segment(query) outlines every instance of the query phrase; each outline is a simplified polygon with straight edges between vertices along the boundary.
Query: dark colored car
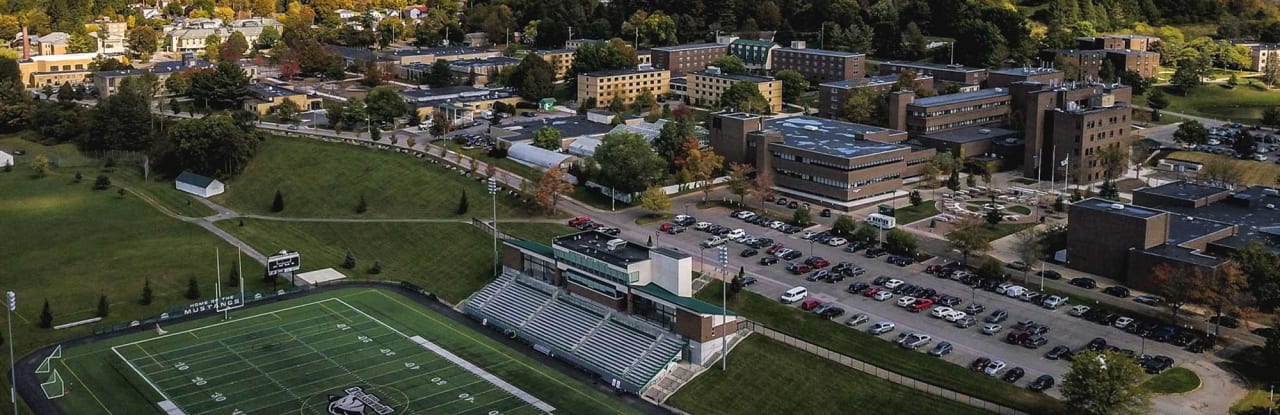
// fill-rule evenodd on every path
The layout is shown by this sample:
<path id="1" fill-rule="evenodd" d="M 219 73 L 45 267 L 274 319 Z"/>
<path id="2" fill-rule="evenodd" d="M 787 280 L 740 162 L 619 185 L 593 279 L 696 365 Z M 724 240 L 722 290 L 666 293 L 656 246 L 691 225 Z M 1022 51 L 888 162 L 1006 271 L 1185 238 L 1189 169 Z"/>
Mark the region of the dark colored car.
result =
<path id="1" fill-rule="evenodd" d="M 891 280 L 891 278 L 887 276 L 877 276 L 872 282 L 873 285 L 877 285 L 878 286 L 882 285 L 890 280 Z"/>
<path id="2" fill-rule="evenodd" d="M 1064 354 L 1070 353 L 1070 348 L 1064 345 L 1058 345 L 1053 348 L 1043 356 L 1046 358 L 1052 360 L 1058 360 L 1064 356 Z"/>
<path id="3" fill-rule="evenodd" d="M 875 258 L 887 254 L 887 249 L 880 247 L 874 248 L 869 248 L 864 252 L 864 256 L 870 258 Z"/>
<path id="4" fill-rule="evenodd" d="M 741 280 L 741 282 L 740 282 L 742 286 L 747 286 L 752 285 L 758 282 L 757 278 L 752 276 L 744 276 Z"/>
<path id="5" fill-rule="evenodd" d="M 825 309 L 818 313 L 819 317 L 830 319 L 838 317 L 844 314 L 845 310 L 839 307 L 832 306 Z"/>
<path id="6" fill-rule="evenodd" d="M 1173 366 L 1174 360 L 1168 356 L 1158 355 L 1151 358 L 1144 366 L 1145 371 L 1150 374 L 1159 374 Z"/>
<path id="7" fill-rule="evenodd" d="M 851 283 L 846 290 L 847 292 L 855 294 L 859 293 L 869 288 L 870 288 L 870 284 L 860 281 L 856 281 Z"/>
<path id="8" fill-rule="evenodd" d="M 974 371 L 978 371 L 979 372 L 985 369 L 986 366 L 990 363 L 991 359 L 984 357 L 980 357 L 972 362 L 969 368 Z"/>
<path id="9" fill-rule="evenodd" d="M 781 260 L 775 256 L 765 256 L 760 259 L 759 262 L 760 265 L 770 265 L 778 263 Z"/>
<path id="10" fill-rule="evenodd" d="M 1212 324 L 1217 324 L 1225 327 L 1232 328 L 1239 328 L 1240 325 L 1238 320 L 1235 317 L 1223 315 L 1225 316 L 1214 316 L 1210 318 L 1209 322 Z"/>
<path id="11" fill-rule="evenodd" d="M 782 256 L 782 259 L 787 260 L 792 260 L 797 259 L 803 255 L 801 252 L 797 251 L 792 251 L 787 253 Z"/>
<path id="12" fill-rule="evenodd" d="M 1120 298 L 1126 298 L 1130 296 L 1130 292 L 1127 288 L 1119 286 L 1110 286 L 1112 287 L 1107 287 L 1102 290 L 1103 293 L 1114 296 Z"/>
<path id="13" fill-rule="evenodd" d="M 965 307 L 964 311 L 971 315 L 975 315 L 985 311 L 985 305 L 978 303 L 973 303 Z"/>
<path id="14" fill-rule="evenodd" d="M 1021 341 L 1021 345 L 1028 348 L 1035 349 L 1047 344 L 1047 340 L 1043 336 L 1037 335 L 1033 335 Z"/>
<path id="15" fill-rule="evenodd" d="M 1045 278 L 1053 280 L 1058 280 L 1062 278 L 1062 275 L 1056 271 L 1050 270 L 1043 270 L 1045 271 L 1040 271 L 1035 274 L 1038 276 L 1042 276 Z"/>
<path id="16" fill-rule="evenodd" d="M 1025 370 L 1020 367 L 1016 367 L 1006 372 L 1001 378 L 1006 382 L 1011 383 L 1015 382 L 1020 379 L 1025 375 Z"/>
<path id="17" fill-rule="evenodd" d="M 1040 392 L 1049 389 L 1053 387 L 1055 383 L 1055 379 L 1050 375 L 1042 375 L 1034 380 L 1028 387 L 1030 390 Z"/>
<path id="18" fill-rule="evenodd" d="M 1090 289 L 1096 288 L 1097 285 L 1095 280 L 1091 278 L 1079 277 L 1081 278 L 1074 278 L 1069 281 L 1069 284 L 1079 287 L 1083 288 Z"/>
<path id="19" fill-rule="evenodd" d="M 822 217 L 831 217 L 832 215 L 832 211 L 828 208 L 824 208 L 820 213 L 821 218 Z"/>
<path id="20" fill-rule="evenodd" d="M 1087 349 L 1091 351 L 1097 352 L 1101 351 L 1106 347 L 1107 343 L 1105 339 L 1100 337 L 1097 337 L 1090 341 L 1086 346 Z"/>
<path id="21" fill-rule="evenodd" d="M 934 346 L 931 350 L 928 351 L 928 354 L 932 356 L 939 357 L 951 353 L 953 349 L 953 347 L 949 342 L 943 341 Z"/>
<path id="22" fill-rule="evenodd" d="M 749 257 L 757 255 L 759 253 L 757 249 L 751 248 L 747 248 L 740 252 L 740 256 L 743 257 Z"/>

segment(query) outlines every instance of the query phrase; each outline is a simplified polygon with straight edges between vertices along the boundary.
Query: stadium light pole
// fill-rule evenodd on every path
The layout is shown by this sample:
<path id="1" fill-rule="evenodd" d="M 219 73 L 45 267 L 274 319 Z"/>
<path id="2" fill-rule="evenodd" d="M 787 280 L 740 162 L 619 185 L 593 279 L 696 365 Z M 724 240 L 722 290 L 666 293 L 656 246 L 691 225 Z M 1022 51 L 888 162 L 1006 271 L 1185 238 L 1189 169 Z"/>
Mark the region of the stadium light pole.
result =
<path id="1" fill-rule="evenodd" d="M 499 262 L 498 239 L 497 217 L 496 204 L 496 196 L 498 188 L 497 181 L 492 176 L 487 180 L 488 190 L 492 198 L 492 215 L 493 243 L 493 263 L 494 276 L 500 275 Z"/>
<path id="2" fill-rule="evenodd" d="M 722 285 L 722 313 L 721 330 L 722 346 L 721 355 L 722 371 L 727 370 L 727 331 L 726 327 L 727 323 L 727 291 L 730 285 L 726 283 Z M 727 278 L 726 272 L 728 264 L 728 250 L 726 245 L 720 245 L 718 249 L 719 253 L 718 257 L 722 278 Z"/>
<path id="3" fill-rule="evenodd" d="M 16 294 L 9 290 L 6 294 L 7 303 L 9 346 L 9 350 L 11 366 L 11 399 L 14 409 L 14 414 L 18 413 L 16 398 L 16 362 L 14 358 L 13 346 L 14 340 L 12 333 L 12 315 L 16 308 Z"/>

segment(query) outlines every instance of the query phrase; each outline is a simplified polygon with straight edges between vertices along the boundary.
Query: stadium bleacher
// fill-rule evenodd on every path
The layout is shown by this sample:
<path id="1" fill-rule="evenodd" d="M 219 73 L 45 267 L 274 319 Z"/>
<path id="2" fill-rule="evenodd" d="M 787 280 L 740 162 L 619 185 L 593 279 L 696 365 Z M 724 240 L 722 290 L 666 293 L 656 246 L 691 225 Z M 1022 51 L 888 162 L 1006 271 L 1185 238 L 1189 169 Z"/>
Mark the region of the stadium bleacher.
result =
<path id="1" fill-rule="evenodd" d="M 688 340 L 673 333 L 663 333 L 655 326 L 652 334 L 632 327 L 648 324 L 625 315 L 612 312 L 605 314 L 577 305 L 578 301 L 564 300 L 565 293 L 548 294 L 543 287 L 535 287 L 510 274 L 501 276 L 474 294 L 464 305 L 464 311 L 475 318 L 501 322 L 498 326 L 512 330 L 517 336 L 535 345 L 554 350 L 555 354 L 599 375 L 604 379 L 620 379 L 622 389 L 638 394 L 674 360 L 678 358 Z"/>

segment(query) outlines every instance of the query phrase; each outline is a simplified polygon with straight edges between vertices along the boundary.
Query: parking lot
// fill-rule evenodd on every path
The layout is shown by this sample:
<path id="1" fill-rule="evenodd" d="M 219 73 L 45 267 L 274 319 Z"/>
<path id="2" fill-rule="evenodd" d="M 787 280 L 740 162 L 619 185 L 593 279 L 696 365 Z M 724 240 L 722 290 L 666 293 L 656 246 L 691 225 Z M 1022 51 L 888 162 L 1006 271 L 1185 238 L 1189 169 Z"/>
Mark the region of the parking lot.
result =
<path id="1" fill-rule="evenodd" d="M 1280 136 L 1275 132 L 1267 130 L 1252 130 L 1247 126 L 1236 124 L 1228 124 L 1222 126 L 1208 127 L 1209 139 L 1206 144 L 1187 147 L 1191 150 L 1239 158 L 1241 155 L 1235 150 L 1233 146 L 1242 131 L 1248 131 L 1256 140 L 1255 152 L 1250 158 L 1256 161 L 1280 163 Z"/>
<path id="2" fill-rule="evenodd" d="M 951 343 L 955 349 L 941 359 L 967 367 L 979 356 L 1004 361 L 1009 369 L 1020 366 L 1027 373 L 1015 383 L 1025 386 L 1041 374 L 1050 374 L 1059 380 L 1069 368 L 1069 361 L 1047 359 L 1043 355 L 1057 345 L 1065 345 L 1074 351 L 1083 348 L 1092 338 L 1103 337 L 1109 345 L 1139 353 L 1169 356 L 1177 363 L 1187 362 L 1195 355 L 1175 345 L 1146 339 L 1111 326 L 1094 323 L 1067 314 L 1069 309 L 1078 304 L 1070 300 L 1064 305 L 1053 310 L 945 278 L 940 278 L 924 272 L 926 267 L 942 262 L 938 259 L 901 266 L 886 263 L 887 256 L 872 259 L 864 256 L 862 252 L 848 253 L 841 248 L 802 239 L 812 228 L 789 234 L 764 226 L 754 225 L 724 214 L 715 217 L 703 217 L 696 220 L 720 225 L 731 230 L 740 229 L 747 235 L 771 239 L 799 252 L 798 263 L 815 254 L 833 265 L 846 260 L 864 269 L 864 274 L 837 282 L 807 281 L 808 273 L 796 275 L 786 270 L 789 261 L 781 260 L 771 265 L 760 265 L 760 257 L 768 255 L 766 246 L 748 258 L 739 254 L 749 247 L 735 242 L 727 242 L 730 257 L 729 270 L 742 267 L 759 281 L 748 289 L 776 300 L 788 289 L 798 286 L 806 287 L 812 298 L 834 303 L 846 311 L 834 320 L 843 322 L 856 313 L 868 313 L 869 321 L 848 330 L 865 330 L 877 321 L 895 322 L 896 330 L 879 336 L 890 342 L 904 332 L 923 332 L 933 337 L 930 344 L 909 352 L 924 353 L 943 340 Z M 882 301 L 845 291 L 853 281 L 872 282 L 877 276 L 886 276 L 910 284 L 931 288 L 937 293 L 958 297 L 961 301 L 953 309 L 964 310 L 973 300 L 985 307 L 974 326 L 960 329 L 954 323 L 931 316 L 929 310 L 911 312 L 896 304 L 900 294 Z M 703 247 L 702 242 L 712 235 L 692 227 L 674 235 L 657 231 L 657 243 L 700 255 L 704 258 L 715 258 L 717 247 Z M 1005 336 L 1019 320 L 1030 319 L 1050 328 L 1044 335 L 1048 343 L 1035 349 L 1006 343 Z M 1004 329 L 993 335 L 982 334 L 983 319 L 996 309 L 1006 310 L 1010 316 L 1002 324 Z M 1021 282 L 1021 272 L 1011 270 L 1013 284 Z M 1026 288 L 1037 288 L 1034 274 Z M 1056 386 L 1047 392 L 1057 397 Z"/>

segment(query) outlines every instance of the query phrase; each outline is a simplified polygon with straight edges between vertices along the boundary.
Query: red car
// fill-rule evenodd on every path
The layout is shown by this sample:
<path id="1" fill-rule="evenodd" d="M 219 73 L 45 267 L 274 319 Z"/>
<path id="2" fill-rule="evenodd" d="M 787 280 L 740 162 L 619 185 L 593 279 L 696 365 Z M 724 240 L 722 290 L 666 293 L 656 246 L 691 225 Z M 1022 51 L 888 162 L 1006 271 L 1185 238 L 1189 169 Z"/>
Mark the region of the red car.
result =
<path id="1" fill-rule="evenodd" d="M 809 265 L 797 263 L 793 263 L 788 265 L 787 270 L 796 275 L 799 275 L 808 273 L 813 270 Z"/>
<path id="2" fill-rule="evenodd" d="M 664 223 L 662 224 L 661 224 L 658 230 L 662 232 L 670 232 L 674 225 L 671 223 Z"/>
<path id="3" fill-rule="evenodd" d="M 580 216 L 569 220 L 567 225 L 571 226 L 576 227 L 584 223 L 591 222 L 591 218 L 584 216 Z"/>
<path id="4" fill-rule="evenodd" d="M 769 254 L 774 254 L 780 250 L 784 248 L 784 244 L 778 243 L 769 248 L 766 252 Z"/>
<path id="5" fill-rule="evenodd" d="M 830 266 L 830 262 L 821 257 L 814 256 L 806 259 L 805 264 L 809 265 L 816 269 L 826 268 L 824 267 Z"/>
<path id="6" fill-rule="evenodd" d="M 802 310 L 809 311 L 823 304 L 821 300 L 814 298 L 810 297 L 802 302 L 800 306 Z"/>
<path id="7" fill-rule="evenodd" d="M 883 290 L 882 289 L 881 287 L 871 287 L 863 292 L 863 295 L 867 297 L 872 297 L 876 294 Z"/>
<path id="8" fill-rule="evenodd" d="M 927 267 L 926 266 L 925 272 L 929 274 L 934 274 L 938 272 L 942 269 L 942 265 L 931 265 Z"/>
<path id="9" fill-rule="evenodd" d="M 919 312 L 929 308 L 935 303 L 931 299 L 918 299 L 908 307 L 908 310 L 914 312 Z"/>

